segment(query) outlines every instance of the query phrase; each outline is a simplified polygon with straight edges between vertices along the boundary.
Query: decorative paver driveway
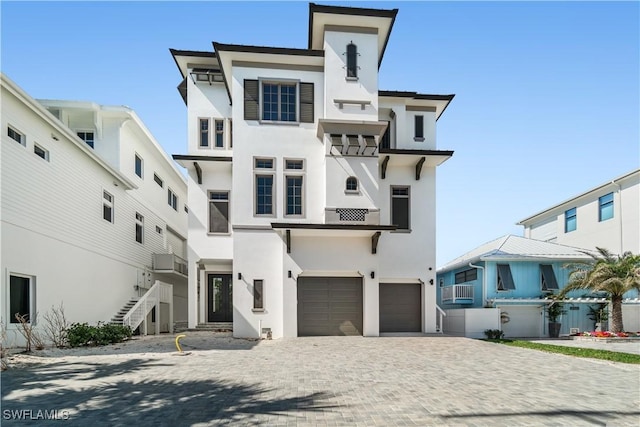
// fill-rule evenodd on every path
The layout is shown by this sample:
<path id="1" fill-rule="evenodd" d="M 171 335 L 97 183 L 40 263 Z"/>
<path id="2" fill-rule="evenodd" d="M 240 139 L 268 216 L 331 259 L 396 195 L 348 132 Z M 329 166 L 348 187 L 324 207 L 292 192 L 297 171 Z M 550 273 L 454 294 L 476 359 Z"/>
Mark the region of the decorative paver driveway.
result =
<path id="1" fill-rule="evenodd" d="M 461 338 L 439 337 L 399 337 L 377 338 L 347 337 L 317 337 L 255 342 L 212 337 L 206 347 L 192 348 L 189 356 L 175 356 L 168 344 L 157 353 L 134 353 L 53 358 L 2 373 L 2 426 L 24 424 L 9 418 L 46 416 L 36 411 L 58 411 L 52 415 L 69 420 L 51 422 L 57 425 L 101 426 L 164 425 L 171 426 L 194 425 L 423 425 L 638 425 L 640 418 L 640 366 L 576 358 Z M 189 336 L 182 341 L 189 350 Z"/>

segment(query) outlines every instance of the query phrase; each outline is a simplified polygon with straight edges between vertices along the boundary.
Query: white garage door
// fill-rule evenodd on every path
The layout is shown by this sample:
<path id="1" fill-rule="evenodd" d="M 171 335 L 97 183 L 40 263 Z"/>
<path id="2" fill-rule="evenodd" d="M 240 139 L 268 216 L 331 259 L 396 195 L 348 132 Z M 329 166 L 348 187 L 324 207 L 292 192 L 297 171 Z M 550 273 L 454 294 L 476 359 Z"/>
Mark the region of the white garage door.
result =
<path id="1" fill-rule="evenodd" d="M 502 330 L 505 334 L 505 338 L 511 338 L 542 337 L 542 326 L 543 320 L 542 311 L 542 307 L 536 306 L 500 306 L 501 313 L 508 313 L 509 322 L 502 324 Z"/>

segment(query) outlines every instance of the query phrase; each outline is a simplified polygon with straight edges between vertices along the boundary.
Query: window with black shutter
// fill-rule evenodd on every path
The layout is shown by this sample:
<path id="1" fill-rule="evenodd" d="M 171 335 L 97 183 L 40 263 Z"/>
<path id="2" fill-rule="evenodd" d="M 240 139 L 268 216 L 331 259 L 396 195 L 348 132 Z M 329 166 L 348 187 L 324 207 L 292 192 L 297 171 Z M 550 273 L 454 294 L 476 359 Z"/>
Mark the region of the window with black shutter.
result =
<path id="1" fill-rule="evenodd" d="M 229 227 L 229 192 L 215 192 L 211 191 L 209 194 L 209 233 L 228 233 Z"/>
<path id="2" fill-rule="evenodd" d="M 346 57 L 347 55 L 347 78 L 357 79 L 358 75 L 357 57 L 358 55 L 357 50 L 357 46 L 352 43 L 347 45 Z"/>
<path id="3" fill-rule="evenodd" d="M 418 115 L 416 115 L 414 119 L 415 119 L 415 132 L 414 139 L 417 140 L 424 140 L 424 116 Z"/>
<path id="4" fill-rule="evenodd" d="M 392 187 L 391 202 L 391 224 L 397 226 L 399 230 L 410 230 L 410 192 L 409 187 Z"/>
<path id="5" fill-rule="evenodd" d="M 498 272 L 497 277 L 497 290 L 501 291 L 510 290 L 515 290 L 515 285 L 512 276 L 509 264 L 498 264 L 497 267 Z"/>
<path id="6" fill-rule="evenodd" d="M 547 290 L 555 290 L 559 289 L 555 275 L 552 266 L 547 264 L 540 264 L 541 278 L 541 289 L 546 291 Z"/>

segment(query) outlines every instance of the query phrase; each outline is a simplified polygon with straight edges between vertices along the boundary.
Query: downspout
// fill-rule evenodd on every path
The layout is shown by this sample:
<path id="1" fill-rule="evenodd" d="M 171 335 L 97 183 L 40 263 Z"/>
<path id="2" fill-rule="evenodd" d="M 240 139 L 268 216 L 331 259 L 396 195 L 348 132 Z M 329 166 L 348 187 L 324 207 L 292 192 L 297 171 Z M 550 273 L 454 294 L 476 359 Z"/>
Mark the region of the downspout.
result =
<path id="1" fill-rule="evenodd" d="M 473 268 L 480 269 L 482 270 L 482 279 L 483 277 L 482 284 L 482 303 L 483 307 L 485 306 L 486 302 L 486 272 L 485 267 L 475 265 L 470 262 L 468 265 Z"/>
<path id="2" fill-rule="evenodd" d="M 617 192 L 619 196 L 618 195 L 619 205 L 619 223 L 620 245 L 620 251 L 619 253 L 621 257 L 623 254 L 623 233 L 622 210 L 622 200 L 621 185 L 616 183 L 615 181 L 611 181 L 611 185 L 612 184 L 618 187 L 618 191 Z M 615 203 L 614 206 L 615 208 Z"/>

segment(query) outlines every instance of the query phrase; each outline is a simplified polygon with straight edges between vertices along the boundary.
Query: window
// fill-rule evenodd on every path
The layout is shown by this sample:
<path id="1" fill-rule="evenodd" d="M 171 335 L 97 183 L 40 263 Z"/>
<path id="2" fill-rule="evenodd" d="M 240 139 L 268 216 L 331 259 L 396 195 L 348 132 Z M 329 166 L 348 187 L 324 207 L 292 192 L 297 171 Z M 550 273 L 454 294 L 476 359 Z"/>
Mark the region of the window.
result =
<path id="1" fill-rule="evenodd" d="M 514 290 L 515 288 L 509 264 L 497 264 L 497 290 L 499 291 Z"/>
<path id="2" fill-rule="evenodd" d="M 541 287 L 542 291 L 555 290 L 559 289 L 553 269 L 551 265 L 545 264 L 540 264 L 541 282 Z"/>
<path id="3" fill-rule="evenodd" d="M 229 192 L 219 191 L 209 191 L 209 233 L 229 233 Z"/>
<path id="4" fill-rule="evenodd" d="M 176 194 L 169 188 L 167 193 L 168 195 L 168 203 L 173 209 L 177 211 L 178 207 L 178 198 Z"/>
<path id="5" fill-rule="evenodd" d="M 136 217 L 135 230 L 135 239 L 137 243 L 143 244 L 144 228 L 144 218 L 141 214 L 136 212 L 135 219 Z"/>
<path id="6" fill-rule="evenodd" d="M 603 196 L 599 198 L 599 221 L 604 221 L 613 218 L 614 214 L 613 193 L 608 194 Z"/>
<path id="7" fill-rule="evenodd" d="M 275 214 L 273 207 L 274 191 L 273 185 L 274 181 L 274 159 L 254 158 L 255 190 L 255 215 L 269 215 L 271 216 Z"/>
<path id="8" fill-rule="evenodd" d="M 9 323 L 20 323 L 16 318 L 16 314 L 21 316 L 25 316 L 29 323 L 31 322 L 32 306 L 31 298 L 32 294 L 32 277 L 11 274 L 10 277 L 9 296 L 10 302 Z"/>
<path id="9" fill-rule="evenodd" d="M 103 219 L 109 222 L 114 223 L 114 199 L 112 195 L 106 191 L 103 191 Z"/>
<path id="10" fill-rule="evenodd" d="M 163 234 L 163 230 L 160 226 L 156 226 L 155 229 L 157 233 L 161 235 Z"/>
<path id="11" fill-rule="evenodd" d="M 224 121 L 222 120 L 215 120 L 215 147 L 218 148 L 223 148 L 224 146 Z"/>
<path id="12" fill-rule="evenodd" d="M 415 131 L 414 136 L 414 140 L 417 141 L 424 141 L 424 116 L 420 115 L 416 115 L 414 118 L 414 122 L 415 124 L 414 129 Z"/>
<path id="13" fill-rule="evenodd" d="M 566 211 L 565 212 L 565 233 L 567 233 L 573 231 L 577 229 L 577 208 L 573 208 Z"/>
<path id="14" fill-rule="evenodd" d="M 346 192 L 352 192 L 350 193 L 358 192 L 358 181 L 356 177 L 348 177 L 346 181 L 346 184 L 345 188 Z"/>
<path id="15" fill-rule="evenodd" d="M 142 178 L 143 176 L 143 159 L 137 154 L 135 154 L 135 165 L 134 167 L 135 173 L 138 177 Z"/>
<path id="16" fill-rule="evenodd" d="M 293 122 L 314 123 L 314 84 L 301 82 L 262 82 L 258 80 L 244 80 L 244 120 L 251 120 Z"/>
<path id="17" fill-rule="evenodd" d="M 263 83 L 262 93 L 263 97 L 263 101 L 262 120 L 269 121 L 273 121 L 296 122 L 296 117 L 297 103 L 296 84 L 284 83 Z"/>
<path id="18" fill-rule="evenodd" d="M 304 160 L 299 160 L 285 159 L 285 170 L 287 173 L 285 176 L 286 196 L 285 203 L 285 215 L 290 216 L 299 216 L 303 215 L 304 181 Z"/>
<path id="19" fill-rule="evenodd" d="M 357 50 L 357 46 L 351 42 L 351 43 L 347 45 L 346 55 L 347 59 L 347 79 L 357 79 L 358 75 L 357 57 L 358 55 Z"/>
<path id="20" fill-rule="evenodd" d="M 233 120 L 229 119 L 229 148 L 232 148 L 233 146 L 233 140 L 232 135 L 233 137 L 233 130 L 232 121 Z"/>
<path id="21" fill-rule="evenodd" d="M 384 134 L 383 135 L 380 144 L 380 149 L 390 149 L 391 147 L 391 138 L 390 133 L 391 135 L 391 122 L 387 121 L 387 127 Z"/>
<path id="22" fill-rule="evenodd" d="M 304 161 L 302 160 L 286 160 L 285 163 L 285 169 L 288 170 L 303 170 L 304 168 Z"/>
<path id="23" fill-rule="evenodd" d="M 264 310 L 264 295 L 263 280 L 254 280 L 254 306 L 254 310 Z"/>
<path id="24" fill-rule="evenodd" d="M 88 145 L 92 148 L 94 148 L 94 132 L 90 132 L 80 131 L 81 132 L 77 132 L 78 137 L 81 139 Z"/>
<path id="25" fill-rule="evenodd" d="M 38 156 L 47 161 L 49 161 L 49 151 L 34 143 L 34 153 Z"/>
<path id="26" fill-rule="evenodd" d="M 472 269 L 468 269 L 457 273 L 455 275 L 455 284 L 465 283 L 468 282 L 472 281 L 477 280 L 477 269 L 473 268 Z"/>
<path id="27" fill-rule="evenodd" d="M 392 187 L 391 190 L 392 193 L 391 198 L 391 224 L 398 226 L 398 230 L 410 230 L 410 187 Z"/>
<path id="28" fill-rule="evenodd" d="M 199 119 L 199 136 L 200 134 L 199 142 L 199 146 L 202 148 L 208 148 L 209 146 L 209 119 L 201 119 L 203 118 Z"/>
<path id="29" fill-rule="evenodd" d="M 286 211 L 286 215 L 302 215 L 302 202 L 303 180 L 303 176 L 287 176 L 286 179 L 287 194 Z"/>
<path id="30" fill-rule="evenodd" d="M 21 133 L 15 129 L 10 126 L 8 128 L 8 136 L 12 139 L 24 146 L 26 146 L 26 144 L 25 135 Z"/>
<path id="31" fill-rule="evenodd" d="M 189 213 L 189 210 L 187 205 L 185 203 L 184 208 L 185 213 Z"/>
<path id="32" fill-rule="evenodd" d="M 164 184 L 162 179 L 155 173 L 154 174 L 154 180 L 162 189 Z"/>

